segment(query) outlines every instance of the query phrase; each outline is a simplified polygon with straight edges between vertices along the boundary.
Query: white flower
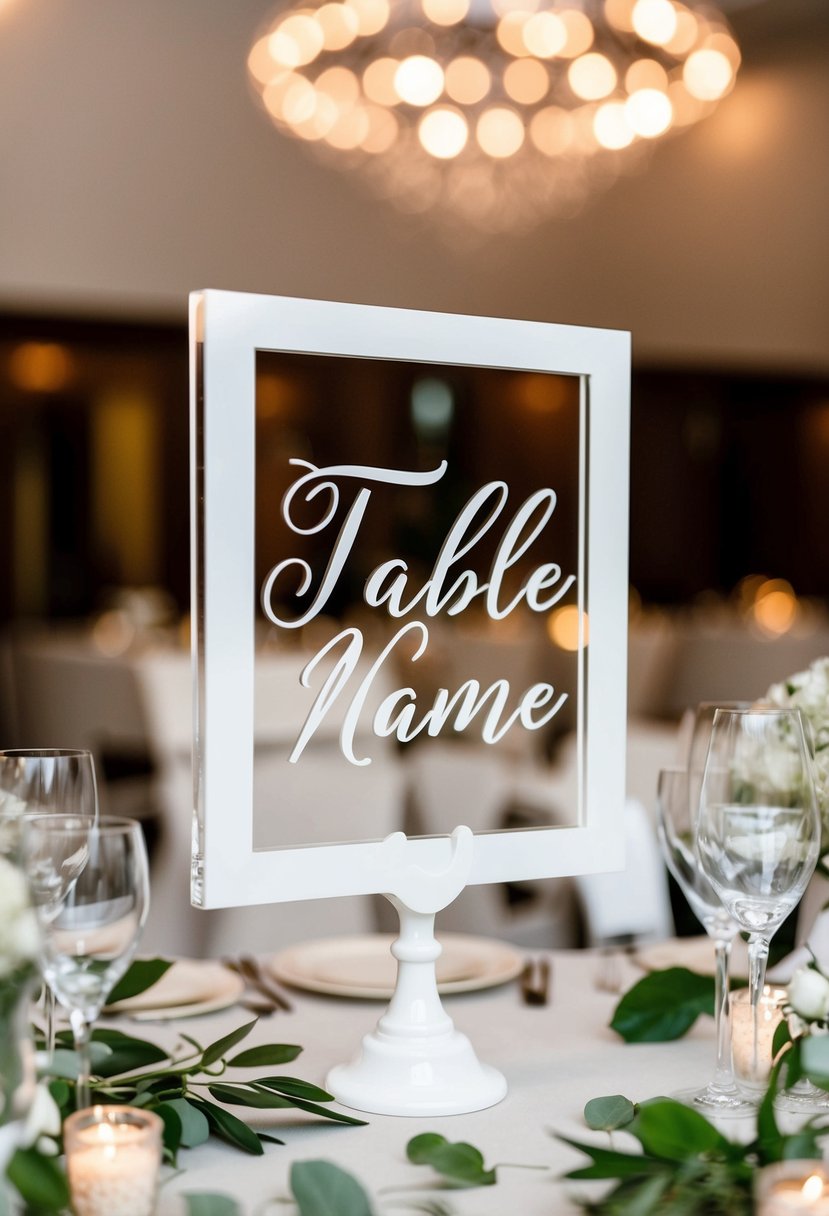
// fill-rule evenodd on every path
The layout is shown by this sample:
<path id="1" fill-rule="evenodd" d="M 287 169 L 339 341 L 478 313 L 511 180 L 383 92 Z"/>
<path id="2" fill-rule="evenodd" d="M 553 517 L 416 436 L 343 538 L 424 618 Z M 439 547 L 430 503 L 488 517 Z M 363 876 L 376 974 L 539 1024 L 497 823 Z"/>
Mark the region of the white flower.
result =
<path id="1" fill-rule="evenodd" d="M 0 854 L 0 979 L 12 974 L 21 964 L 32 961 L 36 956 L 38 948 L 38 930 L 35 915 L 30 906 L 28 889 L 24 875 L 10 860 Z"/>
<path id="2" fill-rule="evenodd" d="M 44 1080 L 36 1085 L 33 1101 L 30 1107 L 22 1133 L 22 1145 L 28 1146 L 39 1143 L 42 1137 L 58 1137 L 61 1130 L 61 1117 L 59 1109 Z"/>
<path id="3" fill-rule="evenodd" d="M 811 968 L 800 968 L 793 976 L 788 986 L 788 1000 L 794 1012 L 808 1021 L 825 1020 L 829 1011 L 829 980 L 821 973 Z"/>

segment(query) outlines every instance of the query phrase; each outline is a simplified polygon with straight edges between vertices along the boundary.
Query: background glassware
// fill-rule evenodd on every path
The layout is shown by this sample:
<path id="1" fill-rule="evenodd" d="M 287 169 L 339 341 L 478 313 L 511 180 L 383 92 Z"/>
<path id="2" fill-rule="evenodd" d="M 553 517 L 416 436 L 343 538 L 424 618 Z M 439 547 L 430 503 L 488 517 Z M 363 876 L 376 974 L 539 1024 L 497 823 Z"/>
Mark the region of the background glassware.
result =
<path id="1" fill-rule="evenodd" d="M 713 942 L 715 957 L 715 1011 L 717 1050 L 716 1068 L 712 1080 L 702 1088 L 685 1091 L 677 1095 L 680 1100 L 709 1112 L 743 1115 L 754 1109 L 752 1103 L 743 1096 L 735 1083 L 732 1064 L 730 1017 L 729 962 L 733 940 L 739 928 L 726 910 L 701 867 L 696 845 L 696 810 L 689 796 L 690 775 L 684 770 L 672 769 L 659 772 L 657 793 L 657 831 L 667 865 L 694 913 Z"/>
<path id="2" fill-rule="evenodd" d="M 0 817 L 17 821 L 28 815 L 63 813 L 96 819 L 99 811 L 96 777 L 93 756 L 87 749 L 0 749 Z M 54 1022 L 55 998 L 48 984 L 43 985 L 44 1036 L 46 1050 L 50 1055 L 54 1049 Z"/>
<path id="3" fill-rule="evenodd" d="M 801 897 L 814 870 L 819 850 L 820 826 L 810 760 L 800 712 L 770 708 L 735 711 L 718 709 L 715 713 L 701 791 L 697 841 L 701 866 L 731 917 L 749 934 L 749 990 L 754 1019 L 753 1064 L 758 1064 L 758 1010 L 771 938 Z"/>
<path id="4" fill-rule="evenodd" d="M 137 821 L 104 817 L 94 820 L 79 816 L 40 815 L 27 818 L 23 835 L 28 869 L 41 877 L 33 892 L 42 934 L 41 963 L 43 975 L 61 1005 L 67 1010 L 79 1059 L 77 1102 L 79 1109 L 89 1105 L 89 1044 L 92 1027 L 113 987 L 126 970 L 135 953 L 147 914 L 149 903 L 148 861 L 142 831 Z"/>
<path id="5" fill-rule="evenodd" d="M 699 702 L 694 712 L 687 757 L 688 793 L 691 811 L 695 820 L 698 813 L 700 795 L 715 713 L 719 709 L 735 712 L 752 709 L 756 702 L 742 701 L 724 701 L 722 702 Z"/>

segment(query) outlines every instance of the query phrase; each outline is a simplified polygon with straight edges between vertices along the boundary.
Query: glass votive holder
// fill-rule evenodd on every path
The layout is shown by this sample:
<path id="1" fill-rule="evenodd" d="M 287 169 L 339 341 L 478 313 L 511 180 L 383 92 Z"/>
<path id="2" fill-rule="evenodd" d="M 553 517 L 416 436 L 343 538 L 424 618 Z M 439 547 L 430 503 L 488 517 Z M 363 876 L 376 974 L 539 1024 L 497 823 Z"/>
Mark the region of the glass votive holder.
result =
<path id="1" fill-rule="evenodd" d="M 163 1123 L 159 1115 L 128 1106 L 100 1105 L 75 1112 L 66 1119 L 63 1130 L 67 1169 L 73 1209 L 76 1216 L 151 1216 L 154 1210 L 161 1155 Z"/>
<path id="2" fill-rule="evenodd" d="M 829 1174 L 821 1161 L 804 1159 L 794 1159 L 783 1161 L 758 1170 L 755 1180 L 755 1216 L 791 1216 L 795 1213 L 805 1216 L 829 1216 Z"/>
<path id="3" fill-rule="evenodd" d="M 731 1021 L 732 1055 L 735 1079 L 742 1087 L 755 1092 L 764 1091 L 768 1084 L 773 1061 L 772 1045 L 775 1032 L 784 1015 L 783 1010 L 787 997 L 786 989 L 765 985 L 761 994 L 758 1006 L 756 1059 L 754 1053 L 754 1018 L 748 989 L 739 989 L 731 994 Z"/>

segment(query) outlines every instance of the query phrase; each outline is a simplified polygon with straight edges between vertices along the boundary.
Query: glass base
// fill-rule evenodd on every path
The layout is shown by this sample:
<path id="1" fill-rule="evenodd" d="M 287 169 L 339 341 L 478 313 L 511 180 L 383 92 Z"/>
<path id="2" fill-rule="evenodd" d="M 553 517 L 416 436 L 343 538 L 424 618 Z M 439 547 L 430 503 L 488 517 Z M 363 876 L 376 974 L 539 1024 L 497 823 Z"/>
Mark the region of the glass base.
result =
<path id="1" fill-rule="evenodd" d="M 738 1117 L 753 1116 L 756 1112 L 758 1103 L 739 1091 L 736 1087 L 723 1088 L 710 1084 L 700 1089 L 691 1088 L 678 1091 L 671 1095 L 674 1100 L 699 1111 L 707 1116 Z"/>
<path id="2" fill-rule="evenodd" d="M 815 1086 L 810 1081 L 800 1081 L 791 1089 L 780 1092 L 775 1099 L 775 1107 L 779 1110 L 808 1117 L 829 1114 L 829 1093 Z"/>

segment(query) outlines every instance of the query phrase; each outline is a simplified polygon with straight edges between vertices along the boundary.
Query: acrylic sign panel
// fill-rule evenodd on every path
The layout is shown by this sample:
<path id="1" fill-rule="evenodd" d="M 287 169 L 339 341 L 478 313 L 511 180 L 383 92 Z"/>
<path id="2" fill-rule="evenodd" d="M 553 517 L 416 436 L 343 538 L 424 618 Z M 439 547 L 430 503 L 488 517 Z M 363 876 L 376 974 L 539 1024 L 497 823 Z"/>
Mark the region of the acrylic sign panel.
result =
<path id="1" fill-rule="evenodd" d="M 198 668 L 196 901 L 208 906 L 384 890 L 379 840 L 400 828 L 409 833 L 412 856 L 426 866 L 438 866 L 449 843 L 440 837 L 462 822 L 490 829 L 476 837 L 472 882 L 592 871 L 619 864 L 624 751 L 628 346 L 626 334 L 206 291 L 193 298 L 194 595 Z M 494 793 L 501 774 L 531 773 L 534 790 L 543 790 L 548 754 L 566 731 L 577 733 L 577 794 L 567 806 L 528 805 Z"/>

